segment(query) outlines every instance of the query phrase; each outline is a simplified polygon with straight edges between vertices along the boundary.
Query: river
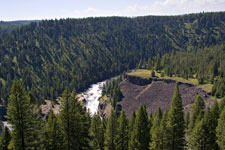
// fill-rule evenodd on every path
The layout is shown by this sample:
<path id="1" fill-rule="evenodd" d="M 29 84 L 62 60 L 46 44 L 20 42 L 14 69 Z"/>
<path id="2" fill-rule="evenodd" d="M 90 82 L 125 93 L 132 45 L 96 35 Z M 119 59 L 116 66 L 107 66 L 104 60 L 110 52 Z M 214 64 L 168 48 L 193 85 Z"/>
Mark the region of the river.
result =
<path id="1" fill-rule="evenodd" d="M 102 95 L 102 90 L 103 86 L 106 82 L 106 81 L 115 79 L 119 77 L 120 76 L 116 76 L 106 80 L 93 84 L 88 89 L 81 94 L 85 97 L 86 102 L 85 106 L 86 104 L 87 109 L 89 109 L 90 115 L 94 115 L 98 111 L 99 99 Z"/>

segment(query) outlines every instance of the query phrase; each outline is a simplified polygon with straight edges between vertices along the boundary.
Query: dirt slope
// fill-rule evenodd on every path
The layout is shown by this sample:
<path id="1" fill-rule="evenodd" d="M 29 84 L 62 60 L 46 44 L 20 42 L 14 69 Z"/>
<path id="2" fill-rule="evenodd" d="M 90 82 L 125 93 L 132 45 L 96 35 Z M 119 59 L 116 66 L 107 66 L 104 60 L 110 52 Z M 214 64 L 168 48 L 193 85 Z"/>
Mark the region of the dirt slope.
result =
<path id="1" fill-rule="evenodd" d="M 125 113 L 130 117 L 133 111 L 137 110 L 138 106 L 141 104 L 145 104 L 147 109 L 147 113 L 155 112 L 159 107 L 163 110 L 169 109 L 170 107 L 170 103 L 173 93 L 176 82 L 171 82 L 167 83 L 162 81 L 153 82 L 149 84 L 144 85 L 140 85 L 132 83 L 126 80 L 125 80 L 121 82 L 121 91 L 124 97 L 118 104 L 120 109 L 124 109 Z M 189 111 L 196 95 L 201 95 L 205 101 L 205 102 L 207 106 L 212 106 L 213 102 L 210 98 L 210 94 L 201 89 L 191 85 L 183 83 L 179 83 L 179 88 L 183 102 L 185 112 Z"/>

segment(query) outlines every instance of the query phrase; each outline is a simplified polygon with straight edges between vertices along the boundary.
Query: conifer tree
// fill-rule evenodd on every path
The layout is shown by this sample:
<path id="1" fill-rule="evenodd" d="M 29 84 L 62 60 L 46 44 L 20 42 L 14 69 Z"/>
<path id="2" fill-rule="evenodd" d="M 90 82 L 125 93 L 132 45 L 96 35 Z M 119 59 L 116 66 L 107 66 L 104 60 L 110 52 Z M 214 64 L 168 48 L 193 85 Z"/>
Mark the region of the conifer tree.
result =
<path id="1" fill-rule="evenodd" d="M 33 141 L 29 140 L 32 139 L 32 126 L 33 122 L 32 113 L 32 109 L 27 94 L 25 90 L 21 85 L 19 81 L 14 81 L 11 89 L 9 98 L 8 102 L 7 113 L 8 122 L 12 125 L 12 139 L 10 144 L 10 148 L 16 150 L 24 150 L 32 148 L 33 145 L 31 145 Z"/>
<path id="2" fill-rule="evenodd" d="M 165 111 L 163 114 L 163 116 L 160 123 L 160 131 L 159 129 L 160 135 L 160 143 L 159 150 L 166 150 L 168 149 L 167 145 L 168 147 L 168 143 L 170 139 L 169 138 L 169 134 L 168 134 L 169 132 L 167 127 L 168 115 L 168 111 Z"/>
<path id="3" fill-rule="evenodd" d="M 217 128 L 216 129 L 217 143 L 222 150 L 225 149 L 225 110 L 224 108 L 220 115 Z"/>
<path id="4" fill-rule="evenodd" d="M 116 113 L 112 110 L 107 122 L 106 130 L 105 135 L 105 140 L 104 144 L 105 144 L 104 150 L 115 150 L 116 148 L 116 143 L 117 127 L 117 120 Z"/>
<path id="5" fill-rule="evenodd" d="M 44 146 L 45 150 L 60 150 L 65 149 L 64 142 L 63 137 L 64 139 L 64 136 L 62 132 L 62 127 L 61 129 L 59 120 L 54 114 L 52 110 L 50 110 L 50 112 L 48 116 L 48 120 L 45 126 L 44 130 Z"/>
<path id="6" fill-rule="evenodd" d="M 219 112 L 220 114 L 223 110 L 225 106 L 225 98 L 223 98 L 219 104 Z"/>
<path id="7" fill-rule="evenodd" d="M 149 148 L 150 134 L 149 124 L 148 117 L 145 106 L 139 106 L 137 113 L 137 115 L 135 121 L 134 128 L 131 137 L 131 143 L 130 149 L 141 150 L 147 149 Z"/>
<path id="8" fill-rule="evenodd" d="M 189 148 L 195 150 L 206 150 L 204 149 L 214 150 L 215 148 L 215 143 L 213 142 L 213 138 L 214 138 L 212 134 L 211 127 L 212 120 L 211 115 L 210 109 L 208 108 L 204 114 L 204 118 L 201 121 L 197 122 L 195 126 L 192 131 L 188 140 Z"/>
<path id="9" fill-rule="evenodd" d="M 204 111 L 205 106 L 204 101 L 201 97 L 202 96 L 198 95 L 195 97 L 194 104 L 192 106 L 190 113 L 190 119 L 188 127 L 188 130 L 189 134 L 191 133 L 193 128 L 194 128 L 196 121 L 197 117 L 200 117 L 199 114 L 202 113 L 203 109 Z M 201 117 L 200 120 L 202 119 Z"/>
<path id="10" fill-rule="evenodd" d="M 11 138 L 9 129 L 8 129 L 6 126 L 1 134 L 0 139 L 0 150 L 8 150 L 8 146 L 10 142 Z"/>
<path id="11" fill-rule="evenodd" d="M 160 108 L 155 112 L 155 113 L 153 117 L 152 127 L 150 131 L 151 136 L 150 149 L 157 150 L 159 150 L 160 146 L 161 139 L 159 138 L 161 138 L 160 135 L 160 124 L 162 117 L 162 112 Z"/>
<path id="12" fill-rule="evenodd" d="M 184 141 L 185 132 L 185 128 L 184 115 L 182 101 L 181 96 L 179 92 L 178 84 L 176 84 L 171 102 L 171 106 L 169 111 L 167 127 L 169 132 L 168 137 L 169 141 L 168 142 L 168 149 L 171 150 L 180 150 L 184 149 L 185 139 Z"/>
<path id="13" fill-rule="evenodd" d="M 205 128 L 204 122 L 203 119 L 201 121 L 197 123 L 190 135 L 189 140 L 189 145 L 188 143 L 189 148 L 191 148 L 193 150 L 205 150 L 206 146 L 205 148 L 205 142 L 206 144 L 205 138 L 204 140 L 206 133 L 207 135 Z"/>
<path id="14" fill-rule="evenodd" d="M 104 135 L 103 122 L 101 120 L 100 116 L 98 114 L 94 114 L 92 118 L 90 129 L 90 135 L 91 139 L 90 144 L 91 148 L 95 150 L 103 150 L 104 148 Z"/>
<path id="15" fill-rule="evenodd" d="M 131 150 L 133 149 L 132 145 L 131 138 L 133 131 L 136 117 L 136 113 L 134 112 L 133 112 L 131 117 L 129 121 L 129 126 L 128 124 L 129 128 L 128 134 L 129 140 L 128 145 L 128 149 Z"/>
<path id="16" fill-rule="evenodd" d="M 129 141 L 128 136 L 128 120 L 125 114 L 124 110 L 123 109 L 118 120 L 118 129 L 116 139 L 116 150 L 128 150 L 128 139 Z"/>
<path id="17" fill-rule="evenodd" d="M 219 148 L 218 149 L 218 144 L 216 143 L 217 139 L 216 134 L 216 128 L 218 125 L 218 121 L 220 113 L 219 106 L 217 101 L 215 101 L 215 102 L 211 109 L 210 110 L 210 118 L 208 123 L 207 121 L 207 125 L 209 129 L 208 128 L 209 132 L 210 133 L 208 133 L 210 137 L 209 143 L 212 150 L 215 149 L 213 150 L 218 150 Z"/>
<path id="18" fill-rule="evenodd" d="M 65 136 L 65 140 L 66 148 L 68 150 L 81 150 L 88 149 L 89 147 L 89 138 L 90 140 L 89 133 L 89 125 L 90 127 L 89 117 L 86 111 L 83 107 L 81 103 L 77 101 L 75 89 L 71 95 L 68 88 L 67 87 L 63 93 L 62 102 L 60 113 L 60 117 L 63 129 L 63 132 Z"/>

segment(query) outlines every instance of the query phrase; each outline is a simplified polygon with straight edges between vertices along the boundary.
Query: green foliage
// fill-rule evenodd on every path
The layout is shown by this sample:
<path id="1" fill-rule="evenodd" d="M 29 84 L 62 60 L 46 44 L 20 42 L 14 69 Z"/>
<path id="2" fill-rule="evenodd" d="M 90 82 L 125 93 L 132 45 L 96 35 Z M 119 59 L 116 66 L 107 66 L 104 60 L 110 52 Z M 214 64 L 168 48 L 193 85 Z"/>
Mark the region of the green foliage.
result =
<path id="1" fill-rule="evenodd" d="M 20 27 L 0 35 L 0 51 L 1 49 L 0 60 L 1 65 L 0 76 L 1 80 L 0 85 L 0 89 L 1 101 L 7 101 L 8 94 L 14 78 L 20 79 L 26 90 L 30 91 L 40 100 L 50 99 L 53 100 L 60 96 L 67 85 L 71 88 L 76 88 L 78 92 L 86 88 L 92 83 L 105 79 L 116 74 L 121 73 L 129 68 L 135 68 L 135 65 L 142 59 L 144 64 L 148 58 L 155 56 L 160 57 L 169 52 L 174 51 L 193 51 L 199 48 L 209 47 L 223 43 L 225 39 L 224 20 L 225 12 L 219 12 L 217 13 L 204 13 L 179 16 L 151 16 L 131 18 L 123 17 L 114 17 L 75 19 L 46 20 L 31 23 Z M 182 73 L 182 76 L 190 76 L 198 72 L 205 80 L 205 72 L 207 72 L 204 61 L 195 57 L 188 57 L 192 63 L 194 58 L 203 69 L 197 69 L 194 67 L 185 67 L 188 61 L 180 57 L 176 57 L 181 63 L 181 65 L 175 62 L 176 66 L 168 65 L 166 57 L 162 62 L 157 59 L 155 64 L 149 63 L 148 67 L 155 70 L 165 68 L 167 75 L 178 74 L 177 70 Z M 217 64 L 214 58 L 210 71 L 215 75 L 220 74 L 224 69 L 224 63 L 220 63 L 224 55 L 221 51 L 222 55 L 214 56 L 219 59 Z M 214 68 L 218 65 L 218 71 Z M 215 54 L 216 47 L 212 52 Z M 204 55 L 209 54 L 204 51 Z M 182 71 L 178 68 L 182 67 Z M 208 57 L 209 61 L 212 58 Z"/>
<path id="2" fill-rule="evenodd" d="M 104 146 L 105 144 L 104 150 L 115 150 L 116 148 L 116 141 L 117 129 L 118 125 L 117 120 L 116 113 L 112 110 L 107 122 L 106 130 L 105 135 L 105 139 Z"/>
<path id="3" fill-rule="evenodd" d="M 11 138 L 9 129 L 6 127 L 5 128 L 1 134 L 0 139 L 0 150 L 8 150 L 8 146 L 10 142 Z"/>
<path id="4" fill-rule="evenodd" d="M 103 122 L 98 114 L 94 114 L 94 116 L 92 116 L 91 126 L 90 127 L 89 131 L 91 139 L 90 141 L 90 145 L 92 149 L 97 150 L 104 150 L 104 131 Z"/>
<path id="5" fill-rule="evenodd" d="M 150 149 L 157 150 L 161 149 L 160 148 L 161 140 L 160 125 L 162 117 L 162 112 L 160 108 L 156 111 L 156 112 L 153 117 L 152 126 L 150 131 L 151 137 Z"/>
<path id="6" fill-rule="evenodd" d="M 216 129 L 216 135 L 218 139 L 217 138 L 217 143 L 220 147 L 221 149 L 225 149 L 225 110 L 224 108 L 220 115 L 218 122 L 218 125 Z"/>
<path id="7" fill-rule="evenodd" d="M 168 127 L 168 140 L 169 138 L 168 145 L 168 149 L 173 150 L 180 150 L 184 149 L 185 139 L 184 141 L 185 131 L 185 125 L 183 108 L 181 96 L 179 92 L 178 84 L 176 84 L 171 102 L 171 107 L 169 111 L 168 118 L 167 129 Z"/>
<path id="8" fill-rule="evenodd" d="M 202 115 L 200 114 L 204 111 L 205 105 L 204 101 L 200 95 L 198 95 L 195 97 L 194 104 L 192 106 L 190 113 L 190 119 L 188 127 L 188 132 L 191 133 L 192 131 L 192 130 L 196 124 L 196 121 L 199 117 L 201 121 L 202 117 L 201 119 Z"/>
<path id="9" fill-rule="evenodd" d="M 129 121 L 129 126 L 128 124 L 129 128 L 128 136 L 129 134 L 128 138 L 129 136 L 128 149 L 131 150 L 133 149 L 133 145 L 131 139 L 134 128 L 134 126 L 136 118 L 136 114 L 137 113 L 133 112 L 131 117 Z"/>
<path id="10" fill-rule="evenodd" d="M 217 81 L 216 81 L 213 87 L 212 91 L 212 95 L 217 97 L 221 98 L 225 96 L 225 78 L 221 78 Z"/>
<path id="11" fill-rule="evenodd" d="M 19 150 L 24 150 L 32 148 L 35 145 L 31 145 L 33 144 L 32 132 L 33 128 L 32 129 L 33 121 L 32 112 L 32 108 L 26 92 L 24 88 L 23 89 L 19 81 L 14 81 L 10 92 L 9 100 L 7 110 L 7 115 L 8 121 L 12 126 L 12 139 L 10 144 L 10 148 L 12 149 Z"/>
<path id="12" fill-rule="evenodd" d="M 136 117 L 134 125 L 132 134 L 131 135 L 131 141 L 129 150 L 130 149 L 134 149 L 138 150 L 149 149 L 150 133 L 148 117 L 145 106 L 139 106 Z"/>
<path id="13" fill-rule="evenodd" d="M 116 136 L 116 150 L 128 150 L 128 140 L 129 142 L 128 135 L 128 122 L 129 122 L 126 116 L 124 111 L 122 109 L 122 111 L 119 118 L 118 119 L 117 135 Z"/>
<path id="14" fill-rule="evenodd" d="M 63 136 L 61 125 L 59 121 L 59 118 L 55 116 L 52 110 L 50 110 L 50 112 L 48 116 L 48 120 L 44 128 L 44 136 L 43 134 L 44 142 L 44 149 L 47 150 L 60 150 L 65 149 L 64 138 L 64 134 Z"/>
<path id="15" fill-rule="evenodd" d="M 115 111 L 117 104 L 117 102 L 121 100 L 122 96 L 122 94 L 120 90 L 120 82 L 122 81 L 122 77 L 118 77 L 120 78 L 114 79 L 111 81 L 106 81 L 106 84 L 103 85 L 102 94 L 103 95 L 109 96 L 111 99 L 111 101 L 110 101 Z"/>
<path id="16" fill-rule="evenodd" d="M 85 150 L 89 148 L 89 138 L 90 140 L 89 133 L 89 125 L 90 127 L 89 117 L 86 111 L 83 107 L 81 103 L 77 101 L 75 89 L 72 93 L 70 93 L 68 88 L 67 87 L 63 93 L 62 102 L 60 110 L 60 115 L 61 123 L 65 137 L 65 144 L 67 149 L 70 150 Z"/>

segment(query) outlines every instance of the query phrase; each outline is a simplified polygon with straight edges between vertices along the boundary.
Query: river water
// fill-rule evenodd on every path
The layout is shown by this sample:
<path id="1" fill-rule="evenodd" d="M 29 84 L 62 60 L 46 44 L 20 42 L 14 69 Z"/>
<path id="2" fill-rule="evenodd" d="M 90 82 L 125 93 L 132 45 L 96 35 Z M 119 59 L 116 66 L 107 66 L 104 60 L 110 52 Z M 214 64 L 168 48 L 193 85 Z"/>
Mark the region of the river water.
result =
<path id="1" fill-rule="evenodd" d="M 86 101 L 86 107 L 89 111 L 91 116 L 98 112 L 99 99 L 102 95 L 102 91 L 103 85 L 107 82 L 105 81 L 109 81 L 117 78 L 120 76 L 115 76 L 117 77 L 113 77 L 109 79 L 99 82 L 95 84 L 92 84 L 87 90 L 82 93 L 82 94 L 84 97 Z"/>

